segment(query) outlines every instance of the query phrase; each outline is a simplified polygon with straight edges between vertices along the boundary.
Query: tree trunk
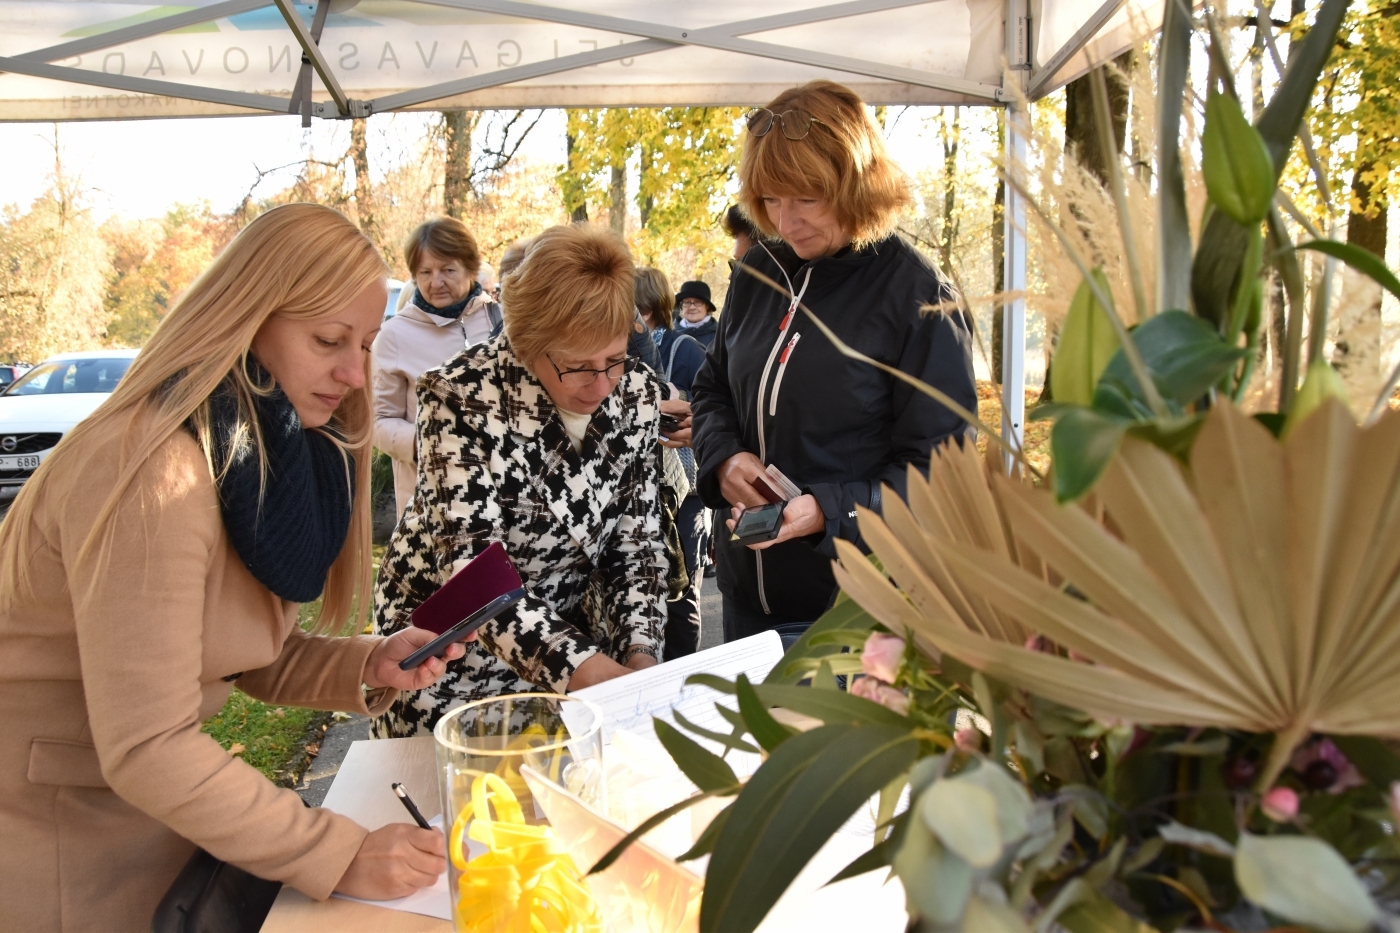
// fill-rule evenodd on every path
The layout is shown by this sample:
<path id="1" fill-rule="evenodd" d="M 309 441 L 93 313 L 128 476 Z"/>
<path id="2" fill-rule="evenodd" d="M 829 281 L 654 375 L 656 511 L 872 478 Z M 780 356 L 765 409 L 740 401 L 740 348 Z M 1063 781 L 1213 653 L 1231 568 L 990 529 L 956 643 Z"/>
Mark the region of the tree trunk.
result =
<path id="1" fill-rule="evenodd" d="M 609 192 L 610 198 L 609 224 L 611 231 L 620 236 L 625 235 L 625 229 L 627 210 L 627 190 L 625 165 L 613 164 L 611 168 L 611 175 Z"/>
<path id="2" fill-rule="evenodd" d="M 650 148 L 642 147 L 640 154 L 640 173 L 639 186 L 641 190 L 646 190 L 646 178 L 648 170 L 653 164 L 656 155 Z M 655 205 L 655 197 L 650 193 L 639 199 L 640 226 L 643 230 L 648 227 L 650 217 Z"/>
<path id="3" fill-rule="evenodd" d="M 1092 75 L 1087 74 L 1066 86 L 1065 147 L 1067 153 L 1102 183 L 1107 184 L 1108 169 L 1103 160 L 1098 127 L 1094 112 L 1092 90 Z M 1118 69 L 1101 66 L 1107 87 L 1115 152 L 1124 153 L 1128 118 L 1129 88 L 1125 75 L 1134 66 L 1134 55 L 1130 50 L 1114 61 Z"/>
<path id="4" fill-rule="evenodd" d="M 451 111 L 443 113 L 445 132 L 444 210 L 447 216 L 459 219 L 463 216 L 472 194 L 471 177 L 472 139 L 479 112 L 475 111 Z"/>
<path id="5" fill-rule="evenodd" d="M 1352 210 L 1348 218 L 1346 243 L 1369 250 L 1384 261 L 1388 234 L 1387 221 L 1387 205 L 1380 202 L 1363 176 L 1375 168 L 1374 164 L 1367 162 L 1356 166 L 1351 184 Z M 1368 365 L 1379 368 L 1383 360 L 1381 337 L 1383 328 L 1381 322 L 1382 290 L 1379 284 L 1366 277 L 1354 276 L 1348 286 L 1364 290 L 1364 305 L 1359 302 L 1360 310 L 1358 323 L 1367 323 L 1373 326 L 1360 328 L 1360 332 L 1366 335 L 1366 346 L 1356 346 L 1355 338 L 1337 343 L 1338 356 L 1355 356 L 1360 360 L 1368 361 Z"/>
<path id="6" fill-rule="evenodd" d="M 589 219 L 586 199 L 581 193 L 581 188 L 576 184 L 569 184 L 564 186 L 565 206 L 570 215 L 570 221 L 574 223 L 587 223 Z M 566 134 L 566 173 L 573 173 L 573 152 L 575 145 L 575 137 L 571 134 Z"/>
<path id="7" fill-rule="evenodd" d="M 960 142 L 960 109 L 954 106 L 951 124 L 948 120 L 946 108 L 942 116 L 940 131 L 944 157 L 944 187 L 942 227 L 939 248 L 941 263 L 944 269 L 950 268 L 952 251 L 957 232 L 955 217 L 958 153 Z"/>
<path id="8" fill-rule="evenodd" d="M 360 229 L 374 244 L 381 245 L 381 240 L 377 215 L 375 210 L 367 146 L 366 119 L 356 119 L 351 121 L 351 139 L 350 152 L 355 174 L 355 196 L 356 212 Z"/>

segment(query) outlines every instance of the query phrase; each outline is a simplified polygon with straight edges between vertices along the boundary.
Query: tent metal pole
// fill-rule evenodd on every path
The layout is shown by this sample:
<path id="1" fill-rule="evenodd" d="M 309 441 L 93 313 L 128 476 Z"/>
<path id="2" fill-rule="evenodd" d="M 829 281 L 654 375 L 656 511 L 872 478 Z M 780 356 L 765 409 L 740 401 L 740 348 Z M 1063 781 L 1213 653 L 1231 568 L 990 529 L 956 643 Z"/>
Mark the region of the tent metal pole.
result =
<path id="1" fill-rule="evenodd" d="M 270 5 L 273 0 L 227 0 L 219 3 L 141 23 L 14 56 L 18 61 L 51 62 L 80 56 L 95 51 L 219 19 L 225 18 Z"/>
<path id="2" fill-rule="evenodd" d="M 350 101 L 331 69 L 320 49 L 318 43 L 319 36 L 314 37 L 293 6 L 291 0 L 275 0 L 277 7 L 302 48 L 304 55 L 310 59 L 312 67 L 320 78 L 342 116 L 351 116 Z"/>
<path id="3" fill-rule="evenodd" d="M 1089 43 L 1106 23 L 1118 12 L 1126 0 L 1106 0 L 1069 40 L 1065 45 L 1054 53 L 1047 63 L 1036 71 L 1031 80 L 1028 95 L 1029 99 L 1038 99 L 1049 83 L 1066 63 Z"/>
<path id="4" fill-rule="evenodd" d="M 1009 447 L 1023 449 L 1025 404 L 1025 361 L 1026 347 L 1025 296 L 1027 269 L 1026 204 L 1017 186 L 1007 183 L 1005 187 L 1003 216 L 1004 230 L 1004 279 L 1002 286 L 1007 298 L 1003 303 L 1002 374 L 1002 437 Z M 1008 0 L 1006 20 L 1006 52 L 1008 65 L 1004 73 L 1004 84 L 1009 92 L 1004 110 L 1005 130 L 1004 173 L 1020 175 L 1027 164 L 1028 113 L 1024 91 L 1031 60 L 1031 26 L 1027 0 Z M 1009 453 L 1003 455 L 1005 469 L 1010 473 L 1016 463 Z"/>

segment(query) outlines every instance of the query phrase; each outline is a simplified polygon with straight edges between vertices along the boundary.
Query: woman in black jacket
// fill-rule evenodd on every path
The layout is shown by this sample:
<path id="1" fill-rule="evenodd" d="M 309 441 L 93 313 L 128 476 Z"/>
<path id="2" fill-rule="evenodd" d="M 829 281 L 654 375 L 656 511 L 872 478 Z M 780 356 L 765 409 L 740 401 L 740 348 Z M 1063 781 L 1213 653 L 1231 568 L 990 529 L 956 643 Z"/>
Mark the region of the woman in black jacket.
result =
<path id="1" fill-rule="evenodd" d="M 750 117 L 740 169 L 740 203 L 765 239 L 747 252 L 742 263 L 790 289 L 791 299 L 740 268 L 734 273 L 713 345 L 694 383 L 694 440 L 701 496 L 732 524 L 739 511 L 767 502 L 754 483 L 773 464 L 803 492 L 787 504 L 777 539 L 748 549 L 731 547 L 718 523 L 716 553 L 726 641 L 777 628 L 788 645 L 833 603 L 836 588 L 830 565 L 838 537 L 857 542 L 856 505 L 880 511 L 882 483 L 903 495 L 910 465 L 926 471 L 933 446 L 967 428 L 960 418 L 931 398 L 870 365 L 844 357 L 796 305 L 799 299 L 847 344 L 940 389 L 971 410 L 977 407 L 968 324 L 954 305 L 954 290 L 931 263 L 893 232 L 899 209 L 909 201 L 907 181 L 888 156 L 879 130 L 854 92 L 831 82 L 819 81 L 787 91 Z"/>

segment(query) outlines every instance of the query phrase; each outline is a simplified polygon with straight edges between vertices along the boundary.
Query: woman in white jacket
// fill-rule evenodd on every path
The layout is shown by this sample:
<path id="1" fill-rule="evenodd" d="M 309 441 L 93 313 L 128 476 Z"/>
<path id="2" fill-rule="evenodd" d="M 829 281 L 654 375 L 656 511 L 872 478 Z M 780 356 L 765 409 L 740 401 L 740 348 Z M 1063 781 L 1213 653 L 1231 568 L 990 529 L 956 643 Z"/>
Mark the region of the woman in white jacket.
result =
<path id="1" fill-rule="evenodd" d="M 478 282 L 482 265 L 476 241 L 465 225 L 456 219 L 443 217 L 423 223 L 410 235 L 404 249 L 405 261 L 415 280 L 412 296 L 396 315 L 385 322 L 373 346 L 374 444 L 392 458 L 396 507 L 400 515 L 413 494 L 416 477 L 416 385 L 419 377 L 467 348 L 495 336 L 503 327 L 500 307 Z"/>

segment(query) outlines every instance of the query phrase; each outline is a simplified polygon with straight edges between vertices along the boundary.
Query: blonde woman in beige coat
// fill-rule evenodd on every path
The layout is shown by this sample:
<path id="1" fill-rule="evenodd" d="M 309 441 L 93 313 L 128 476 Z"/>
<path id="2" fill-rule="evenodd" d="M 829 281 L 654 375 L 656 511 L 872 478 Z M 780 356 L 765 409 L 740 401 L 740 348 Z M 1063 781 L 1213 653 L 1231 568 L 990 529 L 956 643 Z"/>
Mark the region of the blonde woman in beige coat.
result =
<path id="1" fill-rule="evenodd" d="M 327 208 L 295 203 L 255 219 L 185 293 L 104 405 L 68 434 L 22 490 L 0 532 L 0 931 L 146 931 L 159 900 L 197 846 L 260 877 L 285 882 L 318 899 L 337 891 L 374 899 L 397 897 L 433 882 L 444 867 L 442 835 L 401 823 L 370 833 L 346 818 L 303 803 L 221 748 L 199 727 L 224 704 L 233 686 L 269 703 L 380 713 L 404 690 L 426 687 L 442 676 L 445 661 L 434 659 L 406 674 L 396 664 L 429 637 L 410 628 L 389 638 L 330 636 L 370 602 L 368 349 L 380 324 L 386 270 L 371 244 L 344 217 Z M 297 627 L 298 603 L 324 594 L 315 635 Z"/>

